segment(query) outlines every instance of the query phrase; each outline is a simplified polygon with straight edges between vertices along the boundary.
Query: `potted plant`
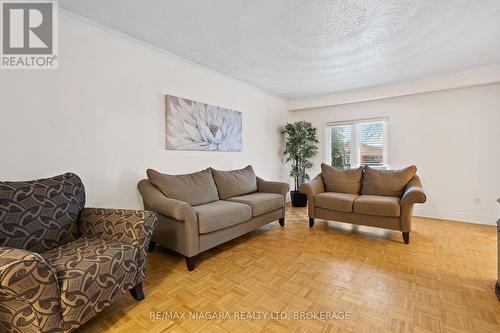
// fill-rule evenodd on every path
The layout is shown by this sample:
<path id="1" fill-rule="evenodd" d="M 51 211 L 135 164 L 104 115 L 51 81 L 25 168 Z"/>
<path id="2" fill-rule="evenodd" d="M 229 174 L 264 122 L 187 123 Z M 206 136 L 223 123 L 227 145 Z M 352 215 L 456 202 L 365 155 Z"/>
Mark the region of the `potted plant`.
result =
<path id="1" fill-rule="evenodd" d="M 305 207 L 307 204 L 307 196 L 299 191 L 299 188 L 301 184 L 310 179 L 306 171 L 313 166 L 311 159 L 318 154 L 318 150 L 317 145 L 318 141 L 317 136 L 317 129 L 309 122 L 303 121 L 299 121 L 294 123 L 287 123 L 281 133 L 284 135 L 286 140 L 285 147 L 283 154 L 286 158 L 286 162 L 291 162 L 291 168 L 290 175 L 294 180 L 294 190 L 290 192 L 292 204 L 295 207 Z"/>

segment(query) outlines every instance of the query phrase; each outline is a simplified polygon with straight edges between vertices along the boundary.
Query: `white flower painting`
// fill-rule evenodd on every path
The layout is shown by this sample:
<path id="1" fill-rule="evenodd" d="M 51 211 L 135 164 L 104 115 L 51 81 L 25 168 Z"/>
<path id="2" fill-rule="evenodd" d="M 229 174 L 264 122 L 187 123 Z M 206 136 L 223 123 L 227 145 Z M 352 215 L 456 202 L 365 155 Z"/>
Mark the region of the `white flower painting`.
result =
<path id="1" fill-rule="evenodd" d="M 176 150 L 194 150 L 217 151 L 242 151 L 242 113 L 237 111 L 231 110 L 173 96 L 167 96 L 166 131 L 166 141 L 167 149 Z"/>

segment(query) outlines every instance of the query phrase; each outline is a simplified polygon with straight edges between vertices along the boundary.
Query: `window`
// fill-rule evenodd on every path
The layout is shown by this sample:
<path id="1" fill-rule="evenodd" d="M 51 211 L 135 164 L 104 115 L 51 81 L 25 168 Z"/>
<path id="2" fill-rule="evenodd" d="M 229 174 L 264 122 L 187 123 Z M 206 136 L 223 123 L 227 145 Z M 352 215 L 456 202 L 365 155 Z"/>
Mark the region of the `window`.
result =
<path id="1" fill-rule="evenodd" d="M 387 166 L 387 134 L 386 136 L 387 119 L 383 118 L 378 119 L 360 120 L 353 121 L 328 123 L 326 126 L 326 140 L 327 144 L 326 151 L 326 163 L 339 168 L 356 168 L 362 165 L 366 165 L 383 168 Z"/>

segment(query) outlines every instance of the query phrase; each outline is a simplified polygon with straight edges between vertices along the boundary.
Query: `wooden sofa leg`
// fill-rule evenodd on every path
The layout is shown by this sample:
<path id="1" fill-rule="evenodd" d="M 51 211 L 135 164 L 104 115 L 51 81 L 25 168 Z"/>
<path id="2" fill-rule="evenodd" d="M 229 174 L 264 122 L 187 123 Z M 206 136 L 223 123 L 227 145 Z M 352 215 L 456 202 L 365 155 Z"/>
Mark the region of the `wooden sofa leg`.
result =
<path id="1" fill-rule="evenodd" d="M 284 227 L 285 223 L 285 218 L 284 217 L 279 219 L 279 223 L 281 227 Z"/>
<path id="2" fill-rule="evenodd" d="M 156 243 L 155 242 L 151 240 L 149 243 L 148 251 L 151 252 L 155 249 L 156 245 Z"/>
<path id="3" fill-rule="evenodd" d="M 144 295 L 142 285 L 142 281 L 141 280 L 136 286 L 129 290 L 134 299 L 138 301 L 142 301 L 144 299 Z"/>
<path id="4" fill-rule="evenodd" d="M 403 239 L 405 244 L 409 244 L 409 232 L 402 232 Z"/>
<path id="5" fill-rule="evenodd" d="M 314 218 L 309 218 L 309 227 L 312 228 L 313 227 L 315 222 Z"/>
<path id="6" fill-rule="evenodd" d="M 188 271 L 192 271 L 194 270 L 196 261 L 194 256 L 192 257 L 185 257 L 186 263 L 186 264 Z"/>

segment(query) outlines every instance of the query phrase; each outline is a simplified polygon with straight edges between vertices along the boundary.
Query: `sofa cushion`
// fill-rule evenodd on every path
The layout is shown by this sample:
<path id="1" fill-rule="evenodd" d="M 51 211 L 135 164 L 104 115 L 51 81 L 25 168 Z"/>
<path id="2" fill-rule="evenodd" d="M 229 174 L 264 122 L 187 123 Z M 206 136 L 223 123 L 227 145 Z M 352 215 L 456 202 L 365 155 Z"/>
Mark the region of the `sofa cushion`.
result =
<path id="1" fill-rule="evenodd" d="M 252 218 L 252 210 L 250 206 L 245 204 L 220 200 L 210 203 L 193 207 L 198 217 L 199 233 L 203 234 L 207 233 L 235 225 L 248 220 Z"/>
<path id="2" fill-rule="evenodd" d="M 380 195 L 401 198 L 405 188 L 408 183 L 414 176 L 417 170 L 416 166 L 413 165 L 400 170 L 378 170 L 365 165 L 362 185 L 361 194 L 366 195 Z"/>
<path id="3" fill-rule="evenodd" d="M 60 300 L 65 332 L 83 324 L 105 308 L 118 296 L 129 291 L 136 284 L 138 247 L 114 241 L 107 241 L 95 238 L 80 238 L 72 242 L 41 254 L 47 262 L 55 271 L 59 284 L 61 296 Z"/>
<path id="4" fill-rule="evenodd" d="M 147 169 L 147 175 L 151 183 L 166 196 L 170 198 L 186 202 L 192 205 L 200 205 L 219 200 L 217 189 L 214 182 L 210 168 L 209 168 L 202 171 L 190 174 L 180 175 L 170 175 L 161 173 L 152 169 Z"/>
<path id="5" fill-rule="evenodd" d="M 360 193 L 363 170 L 362 166 L 356 169 L 341 169 L 330 166 L 322 162 L 321 166 L 322 174 L 325 186 L 325 190 L 328 192 L 346 193 L 353 194 L 358 194 Z"/>
<path id="6" fill-rule="evenodd" d="M 249 164 L 247 167 L 237 170 L 223 171 L 212 169 L 213 178 L 217 187 L 220 199 L 224 200 L 231 197 L 239 196 L 257 191 L 257 183 L 256 176 L 252 167 Z"/>
<path id="7" fill-rule="evenodd" d="M 266 193 L 258 192 L 255 193 L 234 197 L 227 199 L 229 201 L 242 203 L 250 206 L 252 210 L 252 215 L 255 217 L 269 212 L 274 210 L 279 209 L 284 207 L 284 196 L 280 194 L 272 193 Z"/>
<path id="8" fill-rule="evenodd" d="M 319 194 L 314 197 L 314 206 L 322 208 L 327 209 L 344 212 L 353 212 L 353 203 L 358 196 L 359 195 L 345 193 L 325 192 Z"/>
<path id="9" fill-rule="evenodd" d="M 400 204 L 399 206 L 400 199 L 396 197 L 383 196 L 361 195 L 354 202 L 354 212 L 361 214 L 381 216 L 394 217 L 400 217 Z"/>

